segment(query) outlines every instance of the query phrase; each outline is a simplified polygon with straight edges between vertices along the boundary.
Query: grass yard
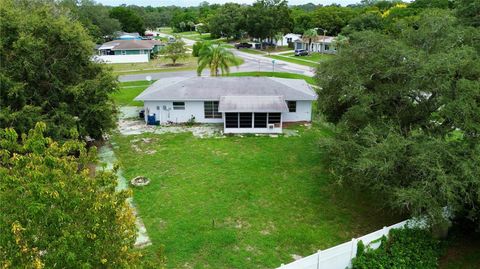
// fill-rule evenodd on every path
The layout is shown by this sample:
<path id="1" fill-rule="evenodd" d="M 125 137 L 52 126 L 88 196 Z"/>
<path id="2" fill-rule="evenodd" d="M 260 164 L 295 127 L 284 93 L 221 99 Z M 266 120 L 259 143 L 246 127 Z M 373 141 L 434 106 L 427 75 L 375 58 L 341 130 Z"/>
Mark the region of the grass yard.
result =
<path id="1" fill-rule="evenodd" d="M 260 55 L 264 55 L 267 53 L 261 50 L 250 48 L 242 48 L 240 49 L 239 50 L 239 51 L 251 54 Z"/>
<path id="2" fill-rule="evenodd" d="M 111 95 L 112 96 L 116 104 L 120 106 L 143 106 L 143 102 L 137 101 L 133 101 L 133 99 L 146 89 L 150 84 L 148 81 L 134 81 L 130 82 L 123 82 L 119 84 L 119 91 Z M 154 81 L 150 82 L 153 83 Z"/>
<path id="3" fill-rule="evenodd" d="M 304 79 L 307 83 L 315 85 L 316 83 L 314 78 L 312 77 L 307 76 L 299 74 L 283 72 L 239 72 L 235 73 L 230 73 L 229 76 L 240 77 L 250 76 L 255 77 L 276 77 L 281 78 L 300 79 Z"/>
<path id="4" fill-rule="evenodd" d="M 186 58 L 177 60 L 177 66 L 171 66 L 172 60 L 164 57 L 159 57 L 156 59 L 151 60 L 147 63 L 136 63 L 114 64 L 107 65 L 112 68 L 113 72 L 118 75 L 135 74 L 143 73 L 164 72 L 192 70 L 196 69 L 197 65 L 197 58 L 192 57 L 191 55 Z"/>
<path id="5" fill-rule="evenodd" d="M 134 190 L 134 201 L 145 224 L 153 245 L 148 247 L 146 259 L 158 262 L 158 252 L 167 257 L 167 268 L 273 268 L 293 260 L 292 254 L 306 256 L 320 249 L 325 249 L 400 220 L 371 205 L 377 204 L 373 200 L 334 184 L 322 166 L 322 156 L 317 144 L 318 140 L 331 134 L 327 128 L 312 128 L 296 127 L 302 135 L 294 137 L 256 137 L 196 138 L 189 133 L 155 135 L 149 134 L 130 136 L 113 135 L 112 139 L 116 155 L 127 179 L 142 175 L 152 179 L 150 185 Z M 137 138 L 151 138 L 146 142 Z"/>
<path id="6" fill-rule="evenodd" d="M 331 55 L 316 53 L 311 54 L 313 55 L 303 56 L 294 56 L 294 53 L 286 53 L 284 54 L 266 56 L 274 59 L 281 60 L 297 64 L 304 65 L 312 67 L 317 67 L 321 61 L 324 61 L 336 56 L 332 55 Z"/>

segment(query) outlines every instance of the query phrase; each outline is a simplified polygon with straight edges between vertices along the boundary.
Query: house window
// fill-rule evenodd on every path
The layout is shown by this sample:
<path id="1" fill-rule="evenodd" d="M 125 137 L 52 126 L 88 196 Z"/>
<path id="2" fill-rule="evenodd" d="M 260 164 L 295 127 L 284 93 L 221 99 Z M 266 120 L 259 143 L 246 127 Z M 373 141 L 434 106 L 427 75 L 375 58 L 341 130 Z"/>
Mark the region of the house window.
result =
<path id="1" fill-rule="evenodd" d="M 289 110 L 289 112 L 296 112 L 296 101 L 287 101 L 287 105 Z"/>
<path id="2" fill-rule="evenodd" d="M 222 114 L 218 111 L 219 101 L 205 101 L 204 104 L 204 117 L 207 119 L 213 119 L 222 118 Z"/>
<path id="3" fill-rule="evenodd" d="M 173 102 L 173 110 L 185 110 L 185 102 Z"/>
<path id="4" fill-rule="evenodd" d="M 239 128 L 239 113 L 225 113 L 225 128 Z"/>
<path id="5" fill-rule="evenodd" d="M 325 43 L 325 50 L 329 50 L 329 45 L 326 45 Z"/>
<path id="6" fill-rule="evenodd" d="M 160 106 L 156 106 L 156 109 L 159 110 L 160 110 Z"/>
<path id="7" fill-rule="evenodd" d="M 121 55 L 126 55 L 126 51 L 124 50 L 122 50 L 121 53 Z"/>
<path id="8" fill-rule="evenodd" d="M 290 43 L 292 42 L 292 38 L 287 38 L 287 42 Z"/>
<path id="9" fill-rule="evenodd" d="M 254 128 L 266 128 L 267 126 L 267 113 L 254 113 Z"/>
<path id="10" fill-rule="evenodd" d="M 252 113 L 240 113 L 240 117 L 239 115 L 240 121 L 240 128 L 252 128 Z"/>

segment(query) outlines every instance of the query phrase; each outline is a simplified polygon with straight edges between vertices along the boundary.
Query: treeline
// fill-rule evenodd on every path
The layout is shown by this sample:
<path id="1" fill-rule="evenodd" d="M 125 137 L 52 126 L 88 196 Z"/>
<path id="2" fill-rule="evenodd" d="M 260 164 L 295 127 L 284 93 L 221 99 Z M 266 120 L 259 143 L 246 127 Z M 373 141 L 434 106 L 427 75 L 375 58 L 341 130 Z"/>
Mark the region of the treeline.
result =
<path id="1" fill-rule="evenodd" d="M 368 191 L 379 198 L 378 203 L 426 220 L 442 233 L 452 223 L 462 225 L 465 231 L 470 224 L 478 229 L 480 222 L 480 168 L 480 47 L 480 0 L 458 0 L 453 2 L 444 0 L 417 0 L 409 4 L 397 3 L 393 6 L 376 9 L 371 7 L 365 12 L 353 18 L 341 32 L 347 36 L 338 47 L 338 53 L 332 60 L 321 63 L 317 71 L 319 111 L 328 122 L 335 124 L 335 135 L 330 139 L 324 139 L 320 143 L 325 150 L 328 167 L 339 184 L 356 187 Z M 401 266 L 397 264 L 391 268 L 425 268 L 421 266 Z"/>
<path id="2" fill-rule="evenodd" d="M 92 0 L 63 0 L 59 4 L 71 10 L 71 14 L 81 22 L 98 43 L 116 31 L 137 32 L 142 33 L 147 29 L 155 29 L 159 27 L 171 27 L 176 32 L 190 31 L 209 32 L 214 37 L 236 38 L 251 37 L 262 38 L 273 37 L 279 33 L 293 33 L 302 34 L 311 29 L 317 28 L 322 33 L 335 36 L 339 34 L 348 35 L 353 31 L 368 29 L 376 29 L 384 27 L 394 28 L 397 21 L 405 17 L 415 15 L 427 8 L 454 9 L 457 1 L 441 0 L 424 0 L 416 1 L 410 4 L 401 1 L 371 0 L 364 0 L 358 4 L 346 6 L 333 5 L 325 6 L 312 4 L 289 6 L 287 0 L 258 0 L 251 5 L 228 3 L 222 5 L 205 2 L 193 7 L 178 7 L 174 6 L 160 7 L 143 7 L 134 5 L 113 7 L 104 6 L 96 3 Z M 466 8 L 463 12 L 468 15 L 473 9 Z"/>

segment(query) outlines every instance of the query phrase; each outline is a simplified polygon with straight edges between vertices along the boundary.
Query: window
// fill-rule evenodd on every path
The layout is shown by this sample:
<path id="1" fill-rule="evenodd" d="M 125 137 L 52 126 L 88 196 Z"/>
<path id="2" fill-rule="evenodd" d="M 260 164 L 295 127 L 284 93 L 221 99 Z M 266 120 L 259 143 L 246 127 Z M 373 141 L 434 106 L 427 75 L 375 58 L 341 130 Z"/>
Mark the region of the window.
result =
<path id="1" fill-rule="evenodd" d="M 325 45 L 325 50 L 329 50 L 329 45 Z"/>
<path id="2" fill-rule="evenodd" d="M 267 113 L 254 113 L 254 128 L 266 128 L 267 126 Z"/>
<path id="3" fill-rule="evenodd" d="M 276 128 L 277 127 L 280 127 L 281 118 L 281 114 L 279 113 L 268 113 L 268 123 L 270 124 L 274 124 Z"/>
<path id="4" fill-rule="evenodd" d="M 240 128 L 252 128 L 252 113 L 240 113 Z"/>
<path id="5" fill-rule="evenodd" d="M 287 43 L 291 43 L 292 42 L 292 38 L 287 38 Z"/>
<path id="6" fill-rule="evenodd" d="M 239 113 L 225 113 L 225 127 L 228 128 L 239 128 Z"/>
<path id="7" fill-rule="evenodd" d="M 173 110 L 185 110 L 185 102 L 173 102 Z"/>
<path id="8" fill-rule="evenodd" d="M 122 50 L 121 53 L 122 55 L 126 55 L 126 51 L 124 50 Z"/>
<path id="9" fill-rule="evenodd" d="M 160 110 L 160 106 L 156 106 L 156 109 L 159 110 Z"/>
<path id="10" fill-rule="evenodd" d="M 207 120 L 208 119 L 222 118 L 222 114 L 218 111 L 219 101 L 205 101 L 204 104 L 204 116 Z"/>
<path id="11" fill-rule="evenodd" d="M 289 112 L 296 112 L 296 101 L 287 101 L 287 104 Z"/>

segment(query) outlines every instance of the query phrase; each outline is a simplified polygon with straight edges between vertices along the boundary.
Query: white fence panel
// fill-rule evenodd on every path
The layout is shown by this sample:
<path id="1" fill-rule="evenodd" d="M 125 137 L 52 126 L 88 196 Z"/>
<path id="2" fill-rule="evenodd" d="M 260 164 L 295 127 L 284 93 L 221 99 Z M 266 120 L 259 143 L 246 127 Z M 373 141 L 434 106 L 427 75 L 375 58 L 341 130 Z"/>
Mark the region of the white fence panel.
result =
<path id="1" fill-rule="evenodd" d="M 134 54 L 130 55 L 97 55 L 92 57 L 92 60 L 97 62 L 108 63 L 106 64 L 113 63 L 138 63 L 149 62 L 149 55 L 147 54 Z"/>
<path id="2" fill-rule="evenodd" d="M 390 230 L 406 227 L 422 227 L 422 222 L 408 220 L 386 227 L 382 229 L 363 236 L 357 239 L 353 239 L 350 241 L 316 253 L 293 262 L 285 265 L 282 264 L 278 269 L 344 269 L 350 267 L 352 259 L 356 256 L 357 248 L 357 244 L 360 240 L 367 246 L 368 244 L 370 248 L 375 249 L 380 246 L 380 239 L 383 235 L 387 236 Z M 378 243 L 373 241 L 378 240 Z"/>

